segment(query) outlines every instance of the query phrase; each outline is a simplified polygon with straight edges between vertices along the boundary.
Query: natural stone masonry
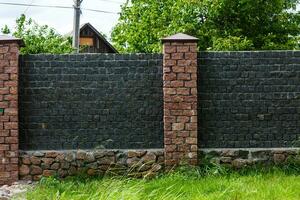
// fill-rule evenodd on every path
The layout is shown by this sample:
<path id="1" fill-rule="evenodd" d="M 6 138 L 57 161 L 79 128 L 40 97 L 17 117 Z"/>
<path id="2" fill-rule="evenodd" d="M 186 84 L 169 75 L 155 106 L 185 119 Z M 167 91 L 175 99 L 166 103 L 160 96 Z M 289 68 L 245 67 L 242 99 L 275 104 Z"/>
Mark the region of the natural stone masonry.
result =
<path id="1" fill-rule="evenodd" d="M 103 148 L 112 149 L 136 149 L 163 148 L 163 125 L 162 54 L 77 54 L 61 55 L 39 54 L 21 56 L 20 77 L 20 148 L 24 150 L 83 149 Z"/>
<path id="2" fill-rule="evenodd" d="M 281 165 L 294 163 L 300 165 L 300 148 L 271 148 L 267 149 L 261 148 L 241 148 L 239 149 L 201 149 L 199 152 L 199 158 L 203 164 L 208 162 L 209 163 L 213 163 L 219 165 L 224 165 L 232 167 L 238 169 L 255 165 L 264 166 L 268 165 L 270 166 L 277 165 Z"/>
<path id="3" fill-rule="evenodd" d="M 177 34 L 163 39 L 163 52 L 164 50 L 163 67 L 164 117 L 164 136 L 165 158 L 165 163 L 166 167 L 169 167 L 180 164 L 188 164 L 197 165 L 197 38 L 192 37 L 184 34 Z"/>
<path id="4" fill-rule="evenodd" d="M 199 148 L 247 148 L 294 147 L 299 147 L 300 143 L 300 51 L 252 51 L 250 52 L 199 52 L 198 86 L 199 92 L 198 98 L 199 140 Z"/>
<path id="5" fill-rule="evenodd" d="M 81 173 L 86 173 L 89 175 L 120 174 L 122 175 L 126 174 L 130 176 L 139 177 L 150 177 L 154 176 L 164 168 L 164 154 L 162 149 L 156 149 L 154 150 L 78 150 L 56 151 L 22 151 L 20 154 L 20 164 L 19 162 L 20 179 L 25 180 L 38 180 L 42 177 L 55 176 L 64 177 Z"/>
<path id="6" fill-rule="evenodd" d="M 135 177 L 153 177 L 164 170 L 164 149 L 153 149 L 151 150 L 78 150 L 48 151 L 21 151 L 19 161 L 20 180 L 38 180 L 42 177 L 57 176 L 62 178 L 68 176 L 75 175 L 79 173 L 85 173 L 89 175 L 103 175 L 108 174 L 112 175 L 117 174 L 123 175 L 126 174 Z M 204 164 L 211 163 L 229 166 L 238 169 L 259 164 L 265 166 L 279 165 L 291 163 L 300 163 L 300 148 L 273 148 L 269 149 L 257 148 L 248 149 L 242 148 L 240 149 L 202 149 L 198 151 L 199 164 Z"/>
<path id="7" fill-rule="evenodd" d="M 0 110 L 0 177 L 0 185 L 6 184 L 10 184 L 18 179 L 18 67 L 19 45 L 23 43 L 16 38 L 8 37 L 2 37 L 1 35 L 0 40 Z"/>

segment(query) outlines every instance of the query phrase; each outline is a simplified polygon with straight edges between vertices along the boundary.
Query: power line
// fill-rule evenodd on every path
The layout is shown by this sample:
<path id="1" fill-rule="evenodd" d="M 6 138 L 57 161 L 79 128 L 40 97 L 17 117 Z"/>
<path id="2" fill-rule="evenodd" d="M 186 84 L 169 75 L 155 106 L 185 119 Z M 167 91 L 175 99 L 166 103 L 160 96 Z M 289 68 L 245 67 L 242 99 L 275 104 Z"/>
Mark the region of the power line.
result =
<path id="1" fill-rule="evenodd" d="M 107 2 L 116 4 L 120 5 L 124 3 L 122 2 L 110 0 L 97 0 L 100 1 Z"/>
<path id="2" fill-rule="evenodd" d="M 119 14 L 119 13 L 107 11 L 98 10 L 85 8 L 82 8 L 82 10 L 90 11 L 94 12 L 98 12 L 110 14 Z"/>
<path id="3" fill-rule="evenodd" d="M 67 9 L 71 9 L 69 8 L 73 9 L 72 7 L 62 6 L 57 6 L 45 5 L 29 4 L 18 3 L 14 3 L 0 2 L 0 4 L 5 5 L 20 6 L 24 6 L 35 7 L 39 7 L 54 8 L 58 8 Z"/>
<path id="4" fill-rule="evenodd" d="M 68 9 L 73 9 L 73 7 L 65 6 L 57 6 L 47 5 L 31 4 L 16 3 L 0 2 L 0 5 L 4 5 L 19 6 L 37 7 L 50 8 Z M 84 8 L 81 10 L 86 10 L 88 11 L 104 13 L 109 14 L 119 14 L 119 13 L 108 11 L 99 10 L 93 9 Z"/>

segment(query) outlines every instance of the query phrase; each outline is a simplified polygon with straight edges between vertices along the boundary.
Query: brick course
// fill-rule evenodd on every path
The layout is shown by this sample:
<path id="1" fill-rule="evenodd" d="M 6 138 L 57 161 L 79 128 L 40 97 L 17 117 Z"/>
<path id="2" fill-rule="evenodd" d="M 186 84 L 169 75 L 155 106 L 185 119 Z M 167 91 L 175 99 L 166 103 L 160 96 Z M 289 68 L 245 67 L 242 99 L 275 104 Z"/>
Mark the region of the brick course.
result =
<path id="1" fill-rule="evenodd" d="M 0 114 L 0 158 L 1 156 L 0 165 L 0 185 L 6 184 L 10 184 L 18 179 L 18 123 L 18 61 L 19 47 L 18 42 L 8 41 L 10 42 L 1 41 L 0 44 L 0 107 L 4 112 Z"/>
<path id="2" fill-rule="evenodd" d="M 164 53 L 163 66 L 164 116 L 164 135 L 165 157 L 165 163 L 166 167 L 169 167 L 180 164 L 188 164 L 197 165 L 197 159 L 197 92 L 197 45 L 196 40 L 192 41 L 180 40 L 170 40 L 164 39 L 163 42 Z"/>

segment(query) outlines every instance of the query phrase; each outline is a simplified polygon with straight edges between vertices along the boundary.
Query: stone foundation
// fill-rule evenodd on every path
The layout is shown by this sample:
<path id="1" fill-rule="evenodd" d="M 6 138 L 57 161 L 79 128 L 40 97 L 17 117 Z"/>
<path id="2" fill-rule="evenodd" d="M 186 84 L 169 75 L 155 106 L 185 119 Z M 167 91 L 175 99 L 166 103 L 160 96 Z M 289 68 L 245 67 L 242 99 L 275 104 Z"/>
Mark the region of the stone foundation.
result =
<path id="1" fill-rule="evenodd" d="M 135 177 L 146 177 L 153 176 L 164 170 L 164 149 L 154 149 L 152 150 L 77 150 L 55 151 L 21 151 L 19 159 L 19 175 L 21 180 L 38 180 L 43 176 L 47 177 L 52 176 L 64 177 L 84 173 L 91 175 L 100 175 L 109 174 L 113 175 L 120 174 L 126 174 Z M 200 164 L 212 163 L 229 166 L 237 169 L 249 166 L 258 165 L 272 165 L 285 164 L 289 162 L 300 161 L 300 148 L 287 148 L 263 149 L 255 148 L 253 149 L 203 149 L 198 152 Z"/>
<path id="2" fill-rule="evenodd" d="M 285 164 L 289 162 L 300 161 L 300 148 L 282 148 L 266 149 L 255 148 L 251 149 L 203 149 L 199 151 L 199 158 L 203 165 L 206 162 L 224 165 L 230 166 L 236 168 L 240 168 L 253 165 L 274 165 Z"/>
<path id="3" fill-rule="evenodd" d="M 86 173 L 90 175 L 104 175 L 105 173 L 118 174 L 128 174 L 129 176 L 140 177 L 145 177 L 152 176 L 163 169 L 164 161 L 164 154 L 163 150 L 158 149 L 156 150 L 80 150 L 58 151 L 26 151 L 20 152 L 19 177 L 23 180 L 38 180 L 43 176 L 47 177 L 50 176 L 55 176 L 64 177 L 81 173 Z"/>

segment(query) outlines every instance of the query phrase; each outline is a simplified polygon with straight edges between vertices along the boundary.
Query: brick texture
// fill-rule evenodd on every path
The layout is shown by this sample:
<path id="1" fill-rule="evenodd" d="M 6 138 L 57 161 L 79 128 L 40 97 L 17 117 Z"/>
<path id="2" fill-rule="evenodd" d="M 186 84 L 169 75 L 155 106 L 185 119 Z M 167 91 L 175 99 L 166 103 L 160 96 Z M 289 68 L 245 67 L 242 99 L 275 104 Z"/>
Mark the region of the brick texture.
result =
<path id="1" fill-rule="evenodd" d="M 162 87 L 162 54 L 91 54 L 69 55 L 29 55 L 21 57 L 22 61 L 20 68 L 20 148 L 24 150 L 37 150 L 74 149 L 91 149 L 95 148 L 124 149 L 163 148 L 163 105 L 162 98 L 163 94 Z"/>
<path id="2" fill-rule="evenodd" d="M 200 52 L 198 56 L 199 66 L 200 71 L 198 76 L 199 100 L 198 108 L 199 114 L 199 146 L 202 148 L 253 148 L 257 147 L 261 148 L 280 147 L 300 147 L 300 51 L 253 51 L 251 52 Z"/>
<path id="3" fill-rule="evenodd" d="M 188 164 L 197 165 L 197 51 L 196 53 L 197 46 L 196 42 L 179 41 L 168 42 L 164 42 L 163 76 L 164 108 L 164 136 L 165 158 L 165 163 L 166 167 L 183 164 Z"/>
<path id="4" fill-rule="evenodd" d="M 0 112 L 0 178 L 0 185 L 6 184 L 10 184 L 13 182 L 18 180 L 18 63 L 19 45 L 13 42 L 5 43 L 2 41 L 0 44 L 0 107 L 4 112 Z"/>

